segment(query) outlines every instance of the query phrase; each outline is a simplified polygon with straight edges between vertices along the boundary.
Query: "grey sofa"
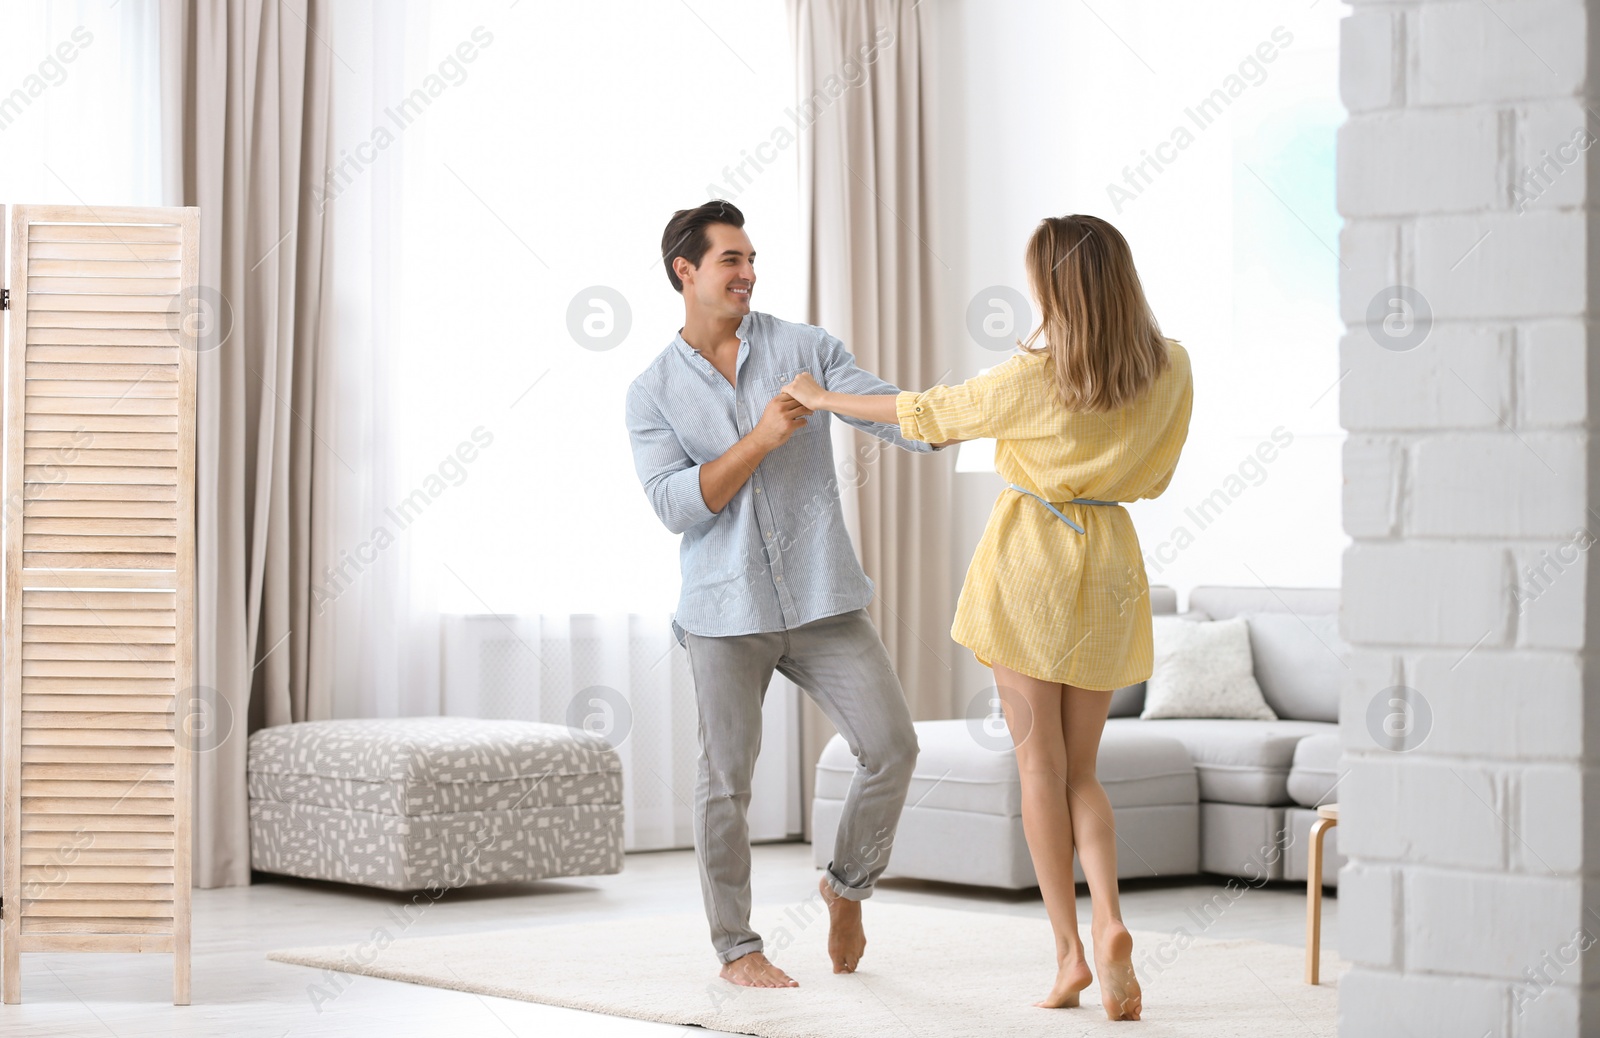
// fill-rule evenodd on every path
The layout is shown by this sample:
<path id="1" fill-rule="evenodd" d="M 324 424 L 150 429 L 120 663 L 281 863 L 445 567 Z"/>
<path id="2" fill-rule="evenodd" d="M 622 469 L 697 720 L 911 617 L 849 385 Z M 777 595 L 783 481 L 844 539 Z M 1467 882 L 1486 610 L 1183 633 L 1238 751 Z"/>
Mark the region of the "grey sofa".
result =
<path id="1" fill-rule="evenodd" d="M 1207 587 L 1193 588 L 1183 618 L 1195 620 L 1247 617 L 1255 676 L 1279 720 L 1141 719 L 1143 683 L 1115 692 L 1098 759 L 1099 776 L 1115 813 L 1119 839 L 1118 874 L 1123 878 L 1213 873 L 1250 881 L 1305 880 L 1307 840 L 1317 804 L 1336 802 L 1340 749 L 1337 729 L 1339 690 L 1346 670 L 1340 657 L 1347 648 L 1337 634 L 1338 589 Z M 1019 889 L 1038 885 L 1022 830 L 1015 754 L 1000 730 L 962 719 L 916 722 L 920 753 L 886 875 Z M 842 736 L 833 737 L 818 762 L 813 803 L 813 856 L 818 868 L 829 862 L 844 797 L 857 764 Z M 1336 885 L 1340 865 L 1336 827 L 1324 837 L 1324 884 Z M 1152 613 L 1176 614 L 1174 588 L 1151 587 Z"/>

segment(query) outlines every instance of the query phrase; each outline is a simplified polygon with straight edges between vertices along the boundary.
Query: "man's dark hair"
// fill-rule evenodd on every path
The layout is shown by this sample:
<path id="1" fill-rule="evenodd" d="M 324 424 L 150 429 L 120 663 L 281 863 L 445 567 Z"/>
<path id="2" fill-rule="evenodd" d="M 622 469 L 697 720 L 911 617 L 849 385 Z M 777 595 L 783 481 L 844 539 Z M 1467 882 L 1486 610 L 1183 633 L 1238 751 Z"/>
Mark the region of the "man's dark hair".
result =
<path id="1" fill-rule="evenodd" d="M 741 229 L 746 221 L 741 211 L 730 202 L 723 200 L 713 200 L 695 208 L 676 211 L 667 225 L 662 238 L 662 255 L 668 278 L 675 291 L 682 292 L 682 282 L 673 268 L 674 260 L 681 256 L 688 259 L 697 269 L 710 246 L 706 226 L 715 223 L 727 224 Z"/>

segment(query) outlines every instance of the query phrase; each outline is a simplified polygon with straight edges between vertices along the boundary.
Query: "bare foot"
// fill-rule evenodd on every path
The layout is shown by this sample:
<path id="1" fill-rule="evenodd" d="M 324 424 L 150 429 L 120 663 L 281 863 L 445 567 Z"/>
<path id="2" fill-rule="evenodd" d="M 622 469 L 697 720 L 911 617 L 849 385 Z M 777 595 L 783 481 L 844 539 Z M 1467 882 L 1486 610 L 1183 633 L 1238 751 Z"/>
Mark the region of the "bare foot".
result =
<path id="1" fill-rule="evenodd" d="M 738 985 L 756 987 L 798 987 L 798 983 L 767 959 L 762 951 L 749 953 L 724 965 L 720 973 L 722 978 Z"/>
<path id="2" fill-rule="evenodd" d="M 1080 1003 L 1080 992 L 1092 983 L 1093 978 L 1087 962 L 1081 958 L 1063 958 L 1058 965 L 1058 974 L 1053 987 L 1044 1000 L 1034 1003 L 1035 1006 L 1046 1008 L 1065 1008 L 1078 1007 Z"/>
<path id="3" fill-rule="evenodd" d="M 819 888 L 829 908 L 830 922 L 828 949 L 835 974 L 854 972 L 863 954 L 866 943 L 862 921 L 861 905 L 859 901 L 851 900 L 833 892 L 825 874 L 819 881 Z"/>
<path id="4" fill-rule="evenodd" d="M 1142 1012 L 1142 999 L 1141 990 L 1131 961 L 1133 944 L 1131 935 L 1120 921 L 1108 924 L 1096 932 L 1093 937 L 1096 966 L 1100 979 L 1101 996 L 1108 1020 L 1139 1020 Z"/>

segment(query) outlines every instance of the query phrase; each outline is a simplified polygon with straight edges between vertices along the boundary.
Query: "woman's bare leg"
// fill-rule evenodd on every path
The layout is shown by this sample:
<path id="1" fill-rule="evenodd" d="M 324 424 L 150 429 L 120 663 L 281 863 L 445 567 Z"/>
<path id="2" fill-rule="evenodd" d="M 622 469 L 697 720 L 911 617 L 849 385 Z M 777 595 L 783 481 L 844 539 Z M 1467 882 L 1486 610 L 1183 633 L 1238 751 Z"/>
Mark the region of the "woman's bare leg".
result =
<path id="1" fill-rule="evenodd" d="M 1066 686 L 1061 705 L 1061 722 L 1066 744 L 1066 792 L 1072 824 L 1074 842 L 1090 892 L 1092 908 L 1091 932 L 1102 1000 L 1109 1019 L 1139 1020 L 1142 1008 L 1141 991 L 1132 966 L 1132 938 L 1121 918 L 1117 876 L 1117 851 L 1114 818 L 1110 803 L 1097 777 L 1097 754 L 1113 693 Z"/>
<path id="2" fill-rule="evenodd" d="M 1073 865 L 1074 831 L 1067 798 L 1068 750 L 1063 725 L 1062 685 L 1039 680 L 996 665 L 993 669 L 1005 717 L 1016 750 L 1021 786 L 1024 832 L 1056 941 L 1057 977 L 1047 997 L 1034 1005 L 1049 1008 L 1072 1007 L 1079 1005 L 1079 993 L 1093 981 L 1086 952 L 1078 933 Z"/>

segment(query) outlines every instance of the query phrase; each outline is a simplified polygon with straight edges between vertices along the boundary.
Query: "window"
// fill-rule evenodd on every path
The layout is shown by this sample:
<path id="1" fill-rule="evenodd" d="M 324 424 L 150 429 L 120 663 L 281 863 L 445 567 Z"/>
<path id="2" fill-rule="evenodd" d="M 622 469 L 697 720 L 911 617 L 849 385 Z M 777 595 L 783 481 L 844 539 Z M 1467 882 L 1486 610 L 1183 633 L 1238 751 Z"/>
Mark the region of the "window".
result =
<path id="1" fill-rule="evenodd" d="M 158 5 L 106 3 L 8 5 L 0 38 L 0 200 L 14 203 L 108 205 L 162 205 Z"/>
<path id="2" fill-rule="evenodd" d="M 676 602 L 679 579 L 676 542 L 651 511 L 634 472 L 622 411 L 626 386 L 671 340 L 682 323 L 682 302 L 668 284 L 659 256 L 660 235 L 673 210 L 703 203 L 713 188 L 742 208 L 759 255 L 755 307 L 791 318 L 801 316 L 796 156 L 791 116 L 794 76 L 784 4 L 699 0 L 691 6 L 638 1 L 603 5 L 435 5 L 406 31 L 406 69 L 375 88 L 365 125 L 342 117 L 335 149 L 340 161 L 324 188 L 335 200 L 362 184 L 380 164 L 394 163 L 389 255 L 396 291 L 372 345 L 392 382 L 400 418 L 391 432 L 408 473 L 390 495 L 398 503 L 427 485 L 426 516 L 409 529 L 442 563 L 435 604 L 441 613 L 667 612 Z"/>

